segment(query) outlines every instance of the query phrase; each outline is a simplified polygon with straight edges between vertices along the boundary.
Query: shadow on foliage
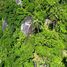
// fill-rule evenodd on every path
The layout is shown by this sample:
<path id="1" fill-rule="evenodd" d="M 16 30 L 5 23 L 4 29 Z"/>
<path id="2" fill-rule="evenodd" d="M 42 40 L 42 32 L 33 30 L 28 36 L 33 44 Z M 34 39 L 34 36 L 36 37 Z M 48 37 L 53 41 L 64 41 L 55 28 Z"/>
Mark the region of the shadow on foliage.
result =
<path id="1" fill-rule="evenodd" d="M 67 67 L 67 60 L 66 62 L 67 58 L 64 57 L 62 61 L 64 63 L 65 67 Z"/>

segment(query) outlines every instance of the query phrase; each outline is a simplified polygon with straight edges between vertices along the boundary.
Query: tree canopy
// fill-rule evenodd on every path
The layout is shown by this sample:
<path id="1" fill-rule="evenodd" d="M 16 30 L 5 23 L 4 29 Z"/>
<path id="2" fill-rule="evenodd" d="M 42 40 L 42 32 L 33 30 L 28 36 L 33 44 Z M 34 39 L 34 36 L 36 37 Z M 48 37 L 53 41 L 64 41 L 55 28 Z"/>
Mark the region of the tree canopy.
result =
<path id="1" fill-rule="evenodd" d="M 0 0 L 0 67 L 34 67 L 34 65 L 33 62 L 36 62 L 37 63 L 37 67 L 40 67 L 41 64 L 43 66 L 45 64 L 45 65 L 49 65 L 50 67 L 66 67 L 67 66 L 67 0 L 21 0 L 22 1 L 22 8 L 21 5 L 17 5 L 15 0 Z M 21 32 L 21 23 L 24 19 L 26 16 L 32 16 L 34 25 L 33 25 L 35 27 L 35 32 L 33 34 L 31 34 L 31 36 L 29 36 L 27 39 L 26 36 Z M 45 25 L 45 20 L 48 18 L 52 21 L 56 20 L 56 24 L 55 26 L 54 29 L 52 29 L 48 27 L 47 29 Z M 9 25 L 6 28 L 4 31 L 2 31 L 2 23 L 3 23 L 3 19 L 6 17 L 7 18 L 7 24 Z M 34 58 L 37 58 L 38 57 L 39 61 L 36 61 L 37 59 Z M 36 55 L 34 56 L 34 53 L 36 53 Z M 33 59 L 35 59 L 35 61 Z M 38 27 L 38 26 L 40 26 Z M 39 31 L 38 30 L 39 30 Z"/>

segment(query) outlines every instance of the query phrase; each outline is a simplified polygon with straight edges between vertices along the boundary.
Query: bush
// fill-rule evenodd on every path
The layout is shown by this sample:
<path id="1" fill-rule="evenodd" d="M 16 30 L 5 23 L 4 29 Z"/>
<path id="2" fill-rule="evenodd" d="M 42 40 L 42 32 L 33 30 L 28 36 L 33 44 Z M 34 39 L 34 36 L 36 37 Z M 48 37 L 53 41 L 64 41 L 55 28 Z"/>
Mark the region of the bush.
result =
<path id="1" fill-rule="evenodd" d="M 62 52 L 65 50 L 67 51 L 67 2 L 66 0 L 62 1 L 64 0 L 22 0 L 22 9 L 19 4 L 18 6 L 15 2 L 15 0 L 1 0 L 0 3 L 0 67 L 34 67 L 33 61 L 34 57 L 33 53 L 34 54 L 35 53 L 42 58 L 43 61 L 44 62 L 45 61 L 44 65 L 45 64 L 49 64 L 50 66 L 51 67 L 65 67 L 67 62 L 65 58 L 65 61 L 64 63 L 63 61 L 64 57 Z M 30 15 L 33 17 L 33 22 L 36 21 L 34 27 L 37 27 L 38 23 L 40 25 L 39 32 L 37 31 L 38 29 L 36 31 L 36 33 L 34 33 L 28 38 L 26 38 L 24 34 L 21 32 L 20 27 L 22 22 L 26 16 L 27 16 Z M 45 25 L 44 25 L 46 17 L 47 19 L 48 17 L 51 21 L 56 20 L 57 20 L 57 23 L 54 29 L 52 30 L 48 29 L 47 30 Z M 7 27 L 3 33 L 2 28 L 2 18 L 3 20 L 6 16 L 7 18 L 8 27 Z M 44 59 L 43 58 L 47 57 L 47 61 Z M 66 59 L 67 58 L 66 55 L 65 57 Z M 42 63 L 37 63 L 40 64 Z"/>

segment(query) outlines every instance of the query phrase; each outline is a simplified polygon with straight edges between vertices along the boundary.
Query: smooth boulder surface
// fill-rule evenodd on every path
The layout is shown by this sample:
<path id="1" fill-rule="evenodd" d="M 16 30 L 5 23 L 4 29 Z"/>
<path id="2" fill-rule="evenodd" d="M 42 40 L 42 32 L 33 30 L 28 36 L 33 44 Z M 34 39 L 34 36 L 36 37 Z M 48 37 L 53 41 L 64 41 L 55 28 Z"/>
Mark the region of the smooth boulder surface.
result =
<path id="1" fill-rule="evenodd" d="M 32 17 L 31 16 L 27 16 L 23 21 L 21 25 L 21 31 L 27 36 L 31 34 L 32 32 Z"/>

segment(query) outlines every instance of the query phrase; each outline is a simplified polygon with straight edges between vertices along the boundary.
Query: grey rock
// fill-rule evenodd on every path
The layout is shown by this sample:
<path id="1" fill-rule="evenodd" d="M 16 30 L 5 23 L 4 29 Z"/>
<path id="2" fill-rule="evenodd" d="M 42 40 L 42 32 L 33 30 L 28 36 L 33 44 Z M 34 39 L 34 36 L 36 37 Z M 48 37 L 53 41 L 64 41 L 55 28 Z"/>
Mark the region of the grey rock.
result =
<path id="1" fill-rule="evenodd" d="M 34 63 L 34 67 L 37 67 L 37 63 L 35 61 Z"/>
<path id="2" fill-rule="evenodd" d="M 46 19 L 45 22 L 45 26 L 46 24 L 49 28 L 51 26 L 53 30 L 55 28 L 57 21 L 58 20 L 55 20 L 51 21 L 50 19 Z"/>
<path id="3" fill-rule="evenodd" d="M 29 36 L 32 32 L 32 17 L 31 16 L 27 16 L 23 21 L 21 25 L 21 31 L 27 36 Z"/>
<path id="4" fill-rule="evenodd" d="M 16 0 L 16 4 L 21 6 L 22 8 L 22 1 L 20 0 Z"/>
<path id="5" fill-rule="evenodd" d="M 3 33 L 4 31 L 8 25 L 7 23 L 7 19 L 5 17 L 4 21 L 3 19 L 2 28 Z"/>
<path id="6" fill-rule="evenodd" d="M 45 25 L 48 25 L 48 27 L 50 23 L 51 23 L 53 22 L 49 19 L 46 19 L 45 21 Z"/>

